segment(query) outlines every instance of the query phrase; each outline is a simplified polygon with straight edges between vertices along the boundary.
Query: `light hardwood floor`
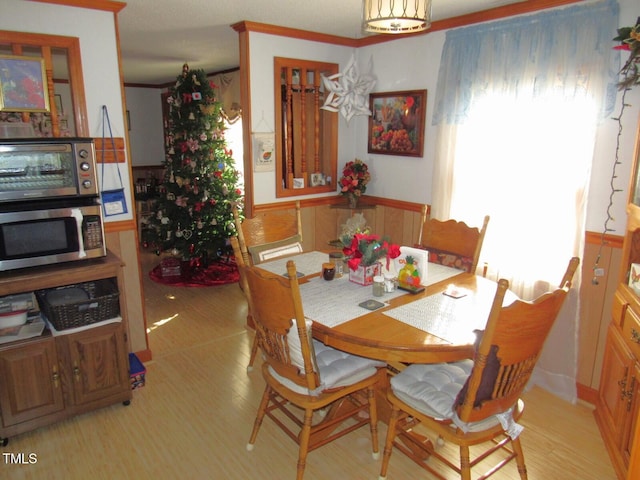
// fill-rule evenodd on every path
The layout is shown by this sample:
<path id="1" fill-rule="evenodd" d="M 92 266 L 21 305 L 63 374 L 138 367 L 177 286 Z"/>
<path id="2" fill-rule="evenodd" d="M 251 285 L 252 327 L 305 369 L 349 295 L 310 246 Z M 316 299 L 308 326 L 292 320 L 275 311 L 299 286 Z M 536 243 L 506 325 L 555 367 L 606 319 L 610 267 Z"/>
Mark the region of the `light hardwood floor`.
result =
<path id="1" fill-rule="evenodd" d="M 264 384 L 258 367 L 248 375 L 246 371 L 252 336 L 244 327 L 246 305 L 237 284 L 210 288 L 179 288 L 163 286 L 148 280 L 147 271 L 159 261 L 153 254 L 143 253 L 149 336 L 154 359 L 147 364 L 146 386 L 136 391 L 130 406 L 116 405 L 12 438 L 3 453 L 35 454 L 38 462 L 24 465 L 9 464 L 0 458 L 0 479 L 178 479 L 272 480 L 294 478 L 298 447 L 267 418 L 264 422 L 253 452 L 245 449 Z M 583 405 L 570 405 L 535 387 L 525 397 L 527 408 L 522 423 L 526 426 L 522 439 L 530 480 L 614 480 L 615 475 L 594 421 L 591 409 Z M 371 459 L 368 428 L 360 430 L 308 454 L 305 480 L 354 479 L 378 479 L 380 460 Z M 391 459 L 388 475 L 389 480 L 429 478 L 427 474 L 396 450 Z M 498 480 L 519 479 L 515 465 L 510 465 L 494 477 Z M 387 429 L 379 425 L 381 447 Z"/>

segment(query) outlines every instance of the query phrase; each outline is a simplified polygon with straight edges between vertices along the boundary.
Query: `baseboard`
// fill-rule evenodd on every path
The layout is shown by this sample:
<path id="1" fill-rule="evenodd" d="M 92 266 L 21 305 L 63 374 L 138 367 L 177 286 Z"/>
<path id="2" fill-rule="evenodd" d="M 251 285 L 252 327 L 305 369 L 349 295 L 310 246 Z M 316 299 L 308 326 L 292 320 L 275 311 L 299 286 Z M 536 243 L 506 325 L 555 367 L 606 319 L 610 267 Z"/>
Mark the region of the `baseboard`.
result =
<path id="1" fill-rule="evenodd" d="M 577 395 L 579 400 L 583 401 L 595 406 L 597 402 L 598 395 L 598 391 L 590 387 L 577 383 Z"/>
<path id="2" fill-rule="evenodd" d="M 145 349 L 145 350 L 134 352 L 138 358 L 141 362 L 147 362 L 152 360 L 152 353 L 150 349 Z"/>

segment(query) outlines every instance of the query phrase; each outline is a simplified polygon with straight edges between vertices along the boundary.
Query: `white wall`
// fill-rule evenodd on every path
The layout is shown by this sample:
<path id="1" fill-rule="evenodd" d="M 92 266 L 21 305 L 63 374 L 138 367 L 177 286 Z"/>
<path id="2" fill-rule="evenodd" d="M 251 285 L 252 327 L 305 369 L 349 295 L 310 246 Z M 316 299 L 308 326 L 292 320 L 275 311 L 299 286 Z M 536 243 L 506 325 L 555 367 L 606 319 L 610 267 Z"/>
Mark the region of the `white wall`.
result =
<path id="1" fill-rule="evenodd" d="M 338 63 L 340 72 L 345 67 L 354 52 L 353 48 L 272 35 L 254 32 L 250 32 L 250 58 L 251 82 L 250 86 L 251 104 L 251 121 L 245 122 L 245 128 L 250 128 L 252 132 L 275 132 L 274 87 L 274 57 L 284 57 Z M 340 116 L 338 140 L 338 177 L 343 165 L 354 158 L 357 129 L 354 118 L 349 124 Z M 293 200 L 295 197 L 276 199 L 275 194 L 275 172 L 253 172 L 254 203 L 259 204 Z M 335 194 L 331 193 L 316 196 L 329 196 Z"/>
<path id="2" fill-rule="evenodd" d="M 164 135 L 162 121 L 161 89 L 151 88 L 125 87 L 126 103 L 129 114 L 131 128 L 129 132 L 131 160 L 133 166 L 163 165 L 165 155 L 164 146 Z"/>
<path id="3" fill-rule="evenodd" d="M 2 13 L 0 17 L 0 30 L 79 37 L 89 128 L 89 134 L 93 137 L 102 137 L 102 105 L 107 106 L 114 136 L 125 137 L 124 114 L 122 107 L 118 59 L 117 53 L 114 16 L 111 12 L 18 0 L 2 0 Z M 118 176 L 114 165 L 107 165 L 105 170 L 104 189 L 119 187 Z M 106 222 L 132 219 L 132 207 L 127 214 L 107 217 Z M 129 186 L 128 165 L 121 163 L 120 168 L 125 186 Z M 125 188 L 128 206 L 132 205 L 129 188 Z"/>
<path id="4" fill-rule="evenodd" d="M 446 33 L 439 31 L 433 33 L 361 48 L 358 51 L 359 64 L 364 67 L 371 59 L 377 80 L 374 92 L 385 92 L 427 89 L 427 107 L 425 119 L 424 149 L 422 158 L 414 157 L 368 154 L 367 149 L 368 117 L 361 117 L 356 138 L 356 155 L 369 165 L 372 176 L 372 180 L 367 188 L 367 193 L 376 196 L 425 204 L 431 204 L 431 185 L 435 153 L 435 127 L 431 126 L 431 121 L 441 53 Z"/>
<path id="5" fill-rule="evenodd" d="M 367 194 L 393 199 L 422 203 L 432 203 L 432 175 L 435 158 L 435 142 L 436 129 L 431 123 L 441 53 L 446 32 L 438 31 L 429 34 L 406 38 L 357 49 L 356 56 L 361 73 L 372 59 L 377 82 L 373 92 L 421 89 L 427 89 L 427 104 L 424 154 L 422 158 L 369 154 L 367 150 L 368 117 L 354 117 L 348 126 L 342 119 L 340 123 L 338 168 L 340 172 L 345 162 L 357 157 L 368 163 L 372 174 L 372 180 L 367 189 Z M 339 63 L 341 72 L 350 57 L 352 49 L 252 32 L 250 39 L 251 51 L 251 67 L 252 125 L 257 126 L 263 115 L 274 129 L 273 92 L 273 56 L 281 56 Z M 587 230 L 600 232 L 607 217 L 610 191 L 609 187 L 618 127 L 613 120 L 605 120 L 598 130 L 588 199 Z M 615 235 L 623 235 L 626 218 L 625 208 L 634 144 L 640 112 L 640 86 L 627 95 L 627 103 L 632 105 L 625 111 L 623 134 L 620 139 L 620 157 L 622 164 L 618 166 L 615 187 L 625 191 L 614 194 L 611 212 L 613 219 L 609 225 Z M 271 173 L 255 174 L 255 204 L 275 202 L 275 175 Z M 637 0 L 620 0 L 620 26 L 632 26 L 638 15 Z M 619 95 L 615 114 L 621 105 Z"/>

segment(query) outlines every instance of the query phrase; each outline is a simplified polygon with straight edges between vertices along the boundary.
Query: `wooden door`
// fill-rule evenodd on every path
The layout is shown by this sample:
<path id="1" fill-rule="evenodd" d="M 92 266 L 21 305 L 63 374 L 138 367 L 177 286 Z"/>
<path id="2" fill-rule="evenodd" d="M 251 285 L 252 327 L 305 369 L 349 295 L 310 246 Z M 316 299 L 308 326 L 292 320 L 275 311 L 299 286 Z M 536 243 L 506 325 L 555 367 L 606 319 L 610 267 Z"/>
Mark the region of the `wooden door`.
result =
<path id="1" fill-rule="evenodd" d="M 64 340 L 69 353 L 68 360 L 70 371 L 69 383 L 72 390 L 74 403 L 80 405 L 117 395 L 130 391 L 128 357 L 126 349 L 124 331 L 121 323 L 114 323 L 59 338 Z"/>
<path id="2" fill-rule="evenodd" d="M 58 361 L 54 340 L 51 337 L 0 349 L 0 407 L 2 414 L 2 422 L 5 427 L 64 410 L 64 405 Z"/>

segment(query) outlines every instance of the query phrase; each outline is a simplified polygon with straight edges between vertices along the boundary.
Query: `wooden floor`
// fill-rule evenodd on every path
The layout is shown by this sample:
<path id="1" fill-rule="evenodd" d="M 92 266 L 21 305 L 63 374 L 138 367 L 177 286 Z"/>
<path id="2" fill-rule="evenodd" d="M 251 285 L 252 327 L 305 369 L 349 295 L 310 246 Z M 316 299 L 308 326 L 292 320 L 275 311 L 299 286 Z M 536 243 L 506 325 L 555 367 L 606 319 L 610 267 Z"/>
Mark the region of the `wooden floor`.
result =
<path id="1" fill-rule="evenodd" d="M 136 391 L 130 406 L 116 405 L 12 438 L 3 453 L 35 454 L 38 462 L 22 465 L 8 464 L 3 457 L 0 461 L 0 479 L 184 479 L 269 480 L 294 478 L 298 447 L 267 419 L 262 427 L 253 452 L 245 449 L 264 384 L 258 368 L 248 375 L 246 369 L 252 336 L 244 327 L 246 308 L 238 284 L 204 288 L 179 288 L 163 286 L 149 281 L 146 273 L 159 261 L 153 254 L 143 254 L 149 335 L 154 360 L 147 363 L 146 386 Z M 526 426 L 522 438 L 530 480 L 564 479 L 597 480 L 616 479 L 594 421 L 591 408 L 570 405 L 535 387 L 525 398 L 527 408 L 522 423 Z M 368 429 L 361 429 L 308 455 L 305 480 L 352 479 L 378 479 L 380 461 L 371 458 Z M 388 479 L 431 478 L 396 450 L 391 458 Z M 509 465 L 493 479 L 508 480 L 519 478 L 515 466 Z M 381 446 L 387 428 L 380 424 Z"/>

